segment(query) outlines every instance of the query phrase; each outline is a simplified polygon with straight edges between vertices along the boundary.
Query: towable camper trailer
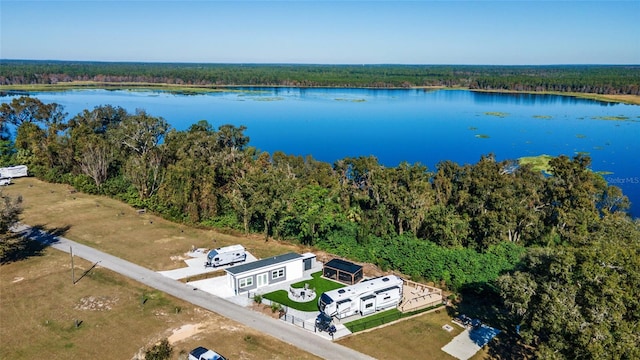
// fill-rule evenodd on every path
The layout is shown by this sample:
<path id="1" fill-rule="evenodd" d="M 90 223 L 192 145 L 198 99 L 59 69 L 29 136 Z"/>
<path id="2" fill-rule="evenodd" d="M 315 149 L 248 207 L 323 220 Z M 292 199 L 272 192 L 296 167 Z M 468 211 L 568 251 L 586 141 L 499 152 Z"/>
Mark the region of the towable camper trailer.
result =
<path id="1" fill-rule="evenodd" d="M 357 284 L 334 290 L 329 291 L 322 294 L 318 302 L 319 310 L 328 316 L 342 318 L 357 314 L 366 315 L 382 310 L 397 306 L 402 301 L 402 291 L 403 283 L 402 279 L 394 275 L 387 275 L 389 276 L 380 277 L 363 281 Z"/>
<path id="2" fill-rule="evenodd" d="M 5 167 L 0 167 L 0 178 L 11 178 L 24 177 L 28 176 L 28 167 L 25 165 L 17 165 L 19 166 Z"/>
<path id="3" fill-rule="evenodd" d="M 204 267 L 214 267 L 243 262 L 246 260 L 247 255 L 244 247 L 240 245 L 232 245 L 225 247 L 217 248 L 209 252 L 207 256 L 207 260 Z"/>

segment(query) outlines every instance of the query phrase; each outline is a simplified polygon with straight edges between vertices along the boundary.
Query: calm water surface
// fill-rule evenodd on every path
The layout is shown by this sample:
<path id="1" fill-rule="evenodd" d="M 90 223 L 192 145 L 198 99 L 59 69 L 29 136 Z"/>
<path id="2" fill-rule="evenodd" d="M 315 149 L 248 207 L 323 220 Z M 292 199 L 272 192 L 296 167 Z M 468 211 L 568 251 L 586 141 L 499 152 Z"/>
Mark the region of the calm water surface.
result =
<path id="1" fill-rule="evenodd" d="M 640 106 L 606 103 L 589 100 L 549 95 L 497 94 L 452 90 L 433 91 L 409 90 L 255 88 L 250 90 L 196 95 L 178 95 L 160 92 L 142 92 L 91 90 L 30 94 L 45 102 L 56 102 L 63 105 L 70 116 L 99 105 L 121 106 L 130 111 L 143 108 L 151 115 L 164 117 L 175 129 L 184 130 L 197 121 L 205 119 L 216 128 L 223 124 L 245 125 L 252 146 L 271 153 L 278 150 L 295 155 L 311 155 L 316 159 L 332 163 L 340 158 L 373 155 L 384 165 L 395 166 L 403 161 L 424 163 L 433 171 L 438 162 L 449 159 L 461 164 L 477 162 L 482 154 L 494 153 L 499 160 L 544 154 L 572 156 L 582 151 L 593 157 L 592 170 L 613 172 L 604 177 L 611 183 L 622 188 L 634 203 L 640 203 Z M 640 206 L 634 206 L 633 215 L 640 216 Z M 623 117 L 623 121 L 605 120 L 611 117 Z M 13 97 L 3 97 L 0 101 L 9 103 Z"/>

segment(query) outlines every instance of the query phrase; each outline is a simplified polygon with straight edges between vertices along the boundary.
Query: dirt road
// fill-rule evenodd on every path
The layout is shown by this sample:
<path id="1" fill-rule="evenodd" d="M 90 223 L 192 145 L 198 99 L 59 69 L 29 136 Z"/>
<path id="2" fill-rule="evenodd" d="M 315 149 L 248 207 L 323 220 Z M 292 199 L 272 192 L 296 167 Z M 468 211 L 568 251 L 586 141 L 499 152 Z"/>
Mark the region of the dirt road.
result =
<path id="1" fill-rule="evenodd" d="M 323 339 L 316 335 L 284 322 L 268 317 L 204 292 L 197 290 L 187 284 L 176 281 L 150 270 L 119 258 L 62 237 L 56 237 L 25 225 L 19 225 L 13 230 L 50 246 L 58 250 L 69 253 L 72 249 L 74 255 L 94 263 L 101 267 L 108 269 L 175 297 L 184 300 L 238 322 L 320 357 L 327 359 L 373 359 L 369 356 L 335 343 Z M 296 354 L 291 354 L 293 358 Z"/>

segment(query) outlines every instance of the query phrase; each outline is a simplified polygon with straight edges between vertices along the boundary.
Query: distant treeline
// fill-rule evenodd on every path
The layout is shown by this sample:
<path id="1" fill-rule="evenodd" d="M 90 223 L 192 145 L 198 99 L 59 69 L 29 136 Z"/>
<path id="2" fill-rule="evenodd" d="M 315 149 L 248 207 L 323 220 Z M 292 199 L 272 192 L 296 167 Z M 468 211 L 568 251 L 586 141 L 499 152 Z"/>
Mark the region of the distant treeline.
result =
<path id="1" fill-rule="evenodd" d="M 184 63 L 127 63 L 51 61 L 1 60 L 0 65 L 0 85 L 56 84 L 74 81 L 91 81 L 103 83 L 149 83 L 202 86 L 284 86 L 307 87 L 362 87 L 387 88 L 432 86 L 459 87 L 482 90 L 579 92 L 580 93 L 640 95 L 640 65 L 564 65 L 542 66 L 426 65 L 315 65 L 293 64 L 206 64 Z"/>

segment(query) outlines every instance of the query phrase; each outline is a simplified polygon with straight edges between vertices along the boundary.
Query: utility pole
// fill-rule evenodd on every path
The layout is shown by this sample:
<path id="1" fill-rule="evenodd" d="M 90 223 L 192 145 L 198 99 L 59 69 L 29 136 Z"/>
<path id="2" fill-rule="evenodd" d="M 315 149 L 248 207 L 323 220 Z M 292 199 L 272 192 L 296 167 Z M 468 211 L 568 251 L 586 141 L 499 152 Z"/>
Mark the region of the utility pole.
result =
<path id="1" fill-rule="evenodd" d="M 72 247 L 70 246 L 71 265 L 71 266 L 72 284 L 76 284 L 75 283 L 74 267 L 73 254 Z"/>

